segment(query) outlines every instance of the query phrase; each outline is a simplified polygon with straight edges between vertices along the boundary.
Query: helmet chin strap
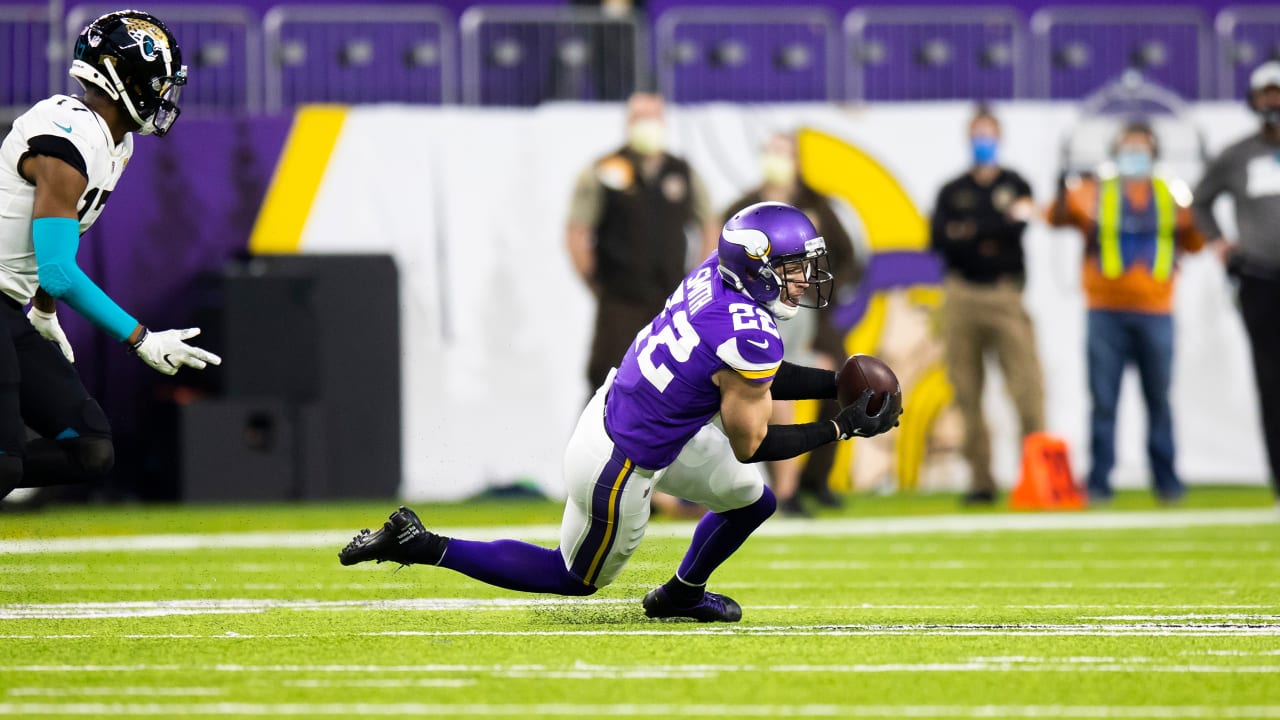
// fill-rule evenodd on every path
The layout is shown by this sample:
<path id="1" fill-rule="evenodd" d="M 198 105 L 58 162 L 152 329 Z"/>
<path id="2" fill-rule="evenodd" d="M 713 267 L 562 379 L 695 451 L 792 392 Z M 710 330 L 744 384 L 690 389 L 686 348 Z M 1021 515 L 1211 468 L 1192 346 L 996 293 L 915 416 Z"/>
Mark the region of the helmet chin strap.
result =
<path id="1" fill-rule="evenodd" d="M 117 74 L 113 63 L 110 58 L 103 58 L 103 64 L 118 95 L 128 113 L 139 127 L 138 134 L 149 135 L 155 133 L 155 128 L 150 119 L 142 119 L 133 104 L 125 86 Z"/>
<path id="2" fill-rule="evenodd" d="M 779 297 L 769 303 L 768 308 L 778 321 L 786 321 L 796 317 L 800 309 L 798 305 L 794 306 L 788 304 L 782 301 L 780 292 Z"/>

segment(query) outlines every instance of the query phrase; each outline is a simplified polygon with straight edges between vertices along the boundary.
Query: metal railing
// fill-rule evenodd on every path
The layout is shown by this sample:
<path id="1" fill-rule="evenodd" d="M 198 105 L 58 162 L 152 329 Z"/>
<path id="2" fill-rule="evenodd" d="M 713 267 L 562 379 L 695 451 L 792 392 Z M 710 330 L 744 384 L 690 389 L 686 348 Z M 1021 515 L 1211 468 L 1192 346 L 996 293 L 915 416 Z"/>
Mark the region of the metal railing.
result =
<path id="1" fill-rule="evenodd" d="M 460 17 L 463 102 L 468 104 L 521 106 L 534 105 L 545 100 L 620 100 L 647 83 L 648 39 L 639 16 L 632 14 L 615 15 L 590 7 L 494 7 L 472 6 Z"/>
<path id="2" fill-rule="evenodd" d="M 1025 34 L 1018 13 L 1006 7 L 885 7 L 862 7 L 849 12 L 843 23 L 846 54 L 845 99 L 855 101 L 921 99 L 1009 99 L 1026 95 Z"/>
<path id="3" fill-rule="evenodd" d="M 1035 72 L 1033 90 L 1037 96 L 1052 99 L 1076 99 L 1133 69 L 1188 98 L 1210 97 L 1210 35 L 1199 10 L 1191 7 L 1165 6 L 1158 10 L 1117 7 L 1091 7 L 1086 14 L 1079 8 L 1062 6 L 1042 9 L 1033 14 L 1030 25 L 1033 39 L 1031 62 Z"/>
<path id="4" fill-rule="evenodd" d="M 1280 59 L 1280 6 L 1227 7 L 1221 10 L 1215 20 L 1218 54 L 1216 59 L 1218 96 L 1227 99 L 1241 99 L 1248 93 L 1249 75 L 1256 66 L 1268 60 Z"/>
<path id="5" fill-rule="evenodd" d="M 55 90 L 55 79 L 52 73 L 55 66 L 52 55 L 49 8 L 44 5 L 0 5 L 0 68 L 9 68 L 6 76 L 0 79 L 0 117 L 14 117 Z M 69 66 L 69 61 L 60 64 Z"/>
<path id="6" fill-rule="evenodd" d="M 675 8 L 665 11 L 657 21 L 655 50 L 659 90 L 674 102 L 727 101 L 761 102 L 837 100 L 839 67 L 838 32 L 827 10 L 815 7 L 773 8 Z"/>
<path id="7" fill-rule="evenodd" d="M 361 103 L 388 102 L 447 104 L 456 101 L 455 29 L 452 20 L 442 9 L 430 6 L 365 5 L 361 6 L 276 6 L 266 13 L 263 23 L 266 52 L 266 111 L 277 112 L 300 103 L 317 102 Z"/>
<path id="8" fill-rule="evenodd" d="M 251 114 L 261 112 L 261 42 L 259 25 L 246 8 L 230 5 L 174 5 L 149 6 L 147 11 L 161 19 L 179 41 L 184 63 L 188 64 L 190 81 L 183 91 L 182 106 L 184 114 L 219 114 L 228 113 Z M 86 25 L 96 17 L 119 8 L 113 5 L 78 5 L 70 11 L 63 24 L 65 48 L 73 48 L 75 40 Z M 78 92 L 79 84 L 67 76 L 65 89 Z M 69 66 L 68 56 L 62 63 Z"/>
<path id="9" fill-rule="evenodd" d="M 171 3 L 148 9 L 166 21 L 178 37 L 193 78 L 184 95 L 184 111 L 200 113 L 276 113 L 303 102 L 386 102 L 530 106 L 549 100 L 616 101 L 639 89 L 655 88 L 676 102 L 876 101 L 1027 98 L 1080 99 L 1132 69 L 1188 99 L 1239 98 L 1246 94 L 1248 74 L 1262 61 L 1280 57 L 1280 5 L 1232 6 L 1219 10 L 1211 27 L 1194 7 L 1047 7 L 1026 18 L 1010 7 L 859 6 L 838 19 L 821 7 L 673 7 L 657 18 L 650 38 L 650 19 L 638 14 L 611 15 L 594 8 L 556 6 L 471 7 L 456 21 L 442 7 L 415 5 L 288 5 L 271 8 L 261 21 L 246 6 Z M 77 89 L 66 73 L 71 42 L 90 18 L 118 6 L 76 5 L 64 17 L 61 0 L 48 4 L 0 5 L 0 116 L 15 114 L 50 93 Z"/>

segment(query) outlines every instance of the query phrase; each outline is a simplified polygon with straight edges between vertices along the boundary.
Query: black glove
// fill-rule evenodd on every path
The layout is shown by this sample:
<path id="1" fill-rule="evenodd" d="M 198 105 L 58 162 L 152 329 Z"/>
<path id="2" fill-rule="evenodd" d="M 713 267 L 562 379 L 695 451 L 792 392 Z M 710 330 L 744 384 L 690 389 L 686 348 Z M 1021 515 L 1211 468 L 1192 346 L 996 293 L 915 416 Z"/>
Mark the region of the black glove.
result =
<path id="1" fill-rule="evenodd" d="M 872 437 L 883 433 L 897 426 L 902 412 L 902 396 L 900 390 L 889 395 L 877 414 L 867 414 L 867 407 L 875 392 L 868 388 L 855 402 L 843 409 L 833 420 L 837 426 L 840 440 L 845 440 L 851 437 Z"/>

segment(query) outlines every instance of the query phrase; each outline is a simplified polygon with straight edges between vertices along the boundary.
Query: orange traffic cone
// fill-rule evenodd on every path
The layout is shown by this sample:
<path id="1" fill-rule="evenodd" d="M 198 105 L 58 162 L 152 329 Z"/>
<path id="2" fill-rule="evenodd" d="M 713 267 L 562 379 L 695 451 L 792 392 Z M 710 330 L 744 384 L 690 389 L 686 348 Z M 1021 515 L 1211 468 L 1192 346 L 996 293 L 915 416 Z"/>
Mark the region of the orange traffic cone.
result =
<path id="1" fill-rule="evenodd" d="M 1025 510 L 1060 510 L 1085 508 L 1086 496 L 1075 483 L 1070 467 L 1066 441 L 1059 437 L 1041 431 L 1027 436 L 1024 441 L 1020 479 L 1010 498 L 1011 508 Z"/>

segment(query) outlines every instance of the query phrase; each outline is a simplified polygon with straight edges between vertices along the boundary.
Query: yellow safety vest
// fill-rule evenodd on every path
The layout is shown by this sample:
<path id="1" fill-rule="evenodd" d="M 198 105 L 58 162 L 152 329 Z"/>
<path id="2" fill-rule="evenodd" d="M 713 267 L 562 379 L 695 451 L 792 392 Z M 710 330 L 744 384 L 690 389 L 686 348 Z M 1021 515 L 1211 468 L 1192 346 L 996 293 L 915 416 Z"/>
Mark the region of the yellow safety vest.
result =
<path id="1" fill-rule="evenodd" d="M 1103 275 L 1111 279 L 1119 278 L 1124 273 L 1124 264 L 1121 250 L 1120 235 L 1122 196 L 1119 177 L 1110 177 L 1101 181 L 1100 190 L 1098 225 L 1098 237 Z M 1156 280 L 1167 281 L 1171 275 L 1175 253 L 1174 245 L 1177 205 L 1165 181 L 1153 176 L 1152 183 L 1156 206 L 1157 226 L 1156 235 L 1157 247 L 1151 274 Z"/>

